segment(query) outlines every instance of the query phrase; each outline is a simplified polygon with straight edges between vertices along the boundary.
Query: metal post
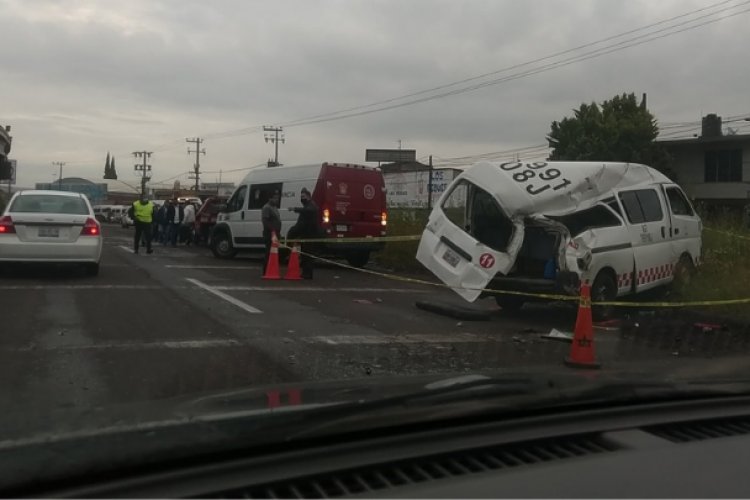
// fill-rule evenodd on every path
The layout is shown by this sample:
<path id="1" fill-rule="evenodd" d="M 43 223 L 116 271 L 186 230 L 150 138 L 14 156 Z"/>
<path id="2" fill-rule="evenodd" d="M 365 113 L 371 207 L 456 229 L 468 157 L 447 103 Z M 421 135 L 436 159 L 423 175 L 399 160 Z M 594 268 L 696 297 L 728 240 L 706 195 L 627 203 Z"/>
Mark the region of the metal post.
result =
<path id="1" fill-rule="evenodd" d="M 428 210 L 432 210 L 432 195 L 433 173 L 433 167 L 432 154 L 429 157 L 429 169 L 428 192 Z"/>

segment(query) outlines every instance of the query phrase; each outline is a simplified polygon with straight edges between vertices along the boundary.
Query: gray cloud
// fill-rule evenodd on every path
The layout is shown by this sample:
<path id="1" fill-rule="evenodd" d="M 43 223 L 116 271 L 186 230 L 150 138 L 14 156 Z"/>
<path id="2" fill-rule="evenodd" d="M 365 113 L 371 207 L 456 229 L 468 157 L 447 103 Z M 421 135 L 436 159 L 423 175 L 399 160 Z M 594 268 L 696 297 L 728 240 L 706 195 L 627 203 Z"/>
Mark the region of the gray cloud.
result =
<path id="1" fill-rule="evenodd" d="M 21 165 L 20 181 L 27 184 L 51 178 L 51 160 L 67 161 L 70 175 L 100 176 L 106 151 L 117 153 L 120 175 L 131 176 L 130 151 L 156 148 L 154 164 L 161 179 L 177 175 L 191 167 L 183 137 L 288 121 L 403 95 L 520 63 L 708 5 L 709 1 L 527 1 L 350 1 L 133 1 L 126 4 L 80 0 L 57 2 L 7 0 L 3 5 L 6 23 L 0 37 L 0 59 L 3 63 L 3 122 L 13 126 L 14 155 Z M 362 161 L 365 147 L 391 147 L 401 138 L 405 147 L 418 147 L 418 154 L 453 157 L 542 143 L 551 121 L 563 117 L 582 102 L 599 101 L 623 92 L 648 92 L 650 106 L 661 122 L 696 120 L 704 113 L 736 114 L 750 110 L 746 94 L 747 73 L 744 28 L 748 14 L 671 37 L 559 69 L 456 96 L 346 120 L 287 129 L 288 142 L 281 147 L 286 164 L 314 159 Z M 258 133 L 207 142 L 206 170 L 241 168 L 267 160 L 272 150 Z"/>

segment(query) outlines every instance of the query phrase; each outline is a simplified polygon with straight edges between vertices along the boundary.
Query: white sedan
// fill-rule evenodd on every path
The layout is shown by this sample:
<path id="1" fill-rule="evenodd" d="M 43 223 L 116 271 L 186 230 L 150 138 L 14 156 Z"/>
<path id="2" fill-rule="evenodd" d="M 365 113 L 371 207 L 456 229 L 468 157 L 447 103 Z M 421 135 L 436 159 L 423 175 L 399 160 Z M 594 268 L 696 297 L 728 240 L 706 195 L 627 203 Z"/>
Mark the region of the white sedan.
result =
<path id="1" fill-rule="evenodd" d="M 102 249 L 101 226 L 96 220 L 89 200 L 83 194 L 57 191 L 42 191 L 34 190 L 18 192 L 11 199 L 0 220 L 0 263 L 16 262 L 41 263 L 82 263 L 90 275 L 98 275 Z"/>

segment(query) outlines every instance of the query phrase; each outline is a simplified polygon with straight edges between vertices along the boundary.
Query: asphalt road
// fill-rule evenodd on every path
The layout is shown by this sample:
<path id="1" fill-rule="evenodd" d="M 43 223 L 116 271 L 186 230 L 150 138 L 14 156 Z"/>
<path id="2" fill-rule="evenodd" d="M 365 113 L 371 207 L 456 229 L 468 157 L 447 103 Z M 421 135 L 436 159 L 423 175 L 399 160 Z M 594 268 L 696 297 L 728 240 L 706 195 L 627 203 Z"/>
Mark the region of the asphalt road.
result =
<path id="1" fill-rule="evenodd" d="M 89 277 L 75 267 L 39 266 L 17 268 L 0 277 L 0 407 L 5 409 L 0 421 L 7 437 L 14 433 L 80 427 L 109 407 L 135 408 L 133 418 L 152 401 L 193 394 L 252 386 L 311 381 L 439 373 L 454 374 L 543 365 L 559 366 L 570 347 L 567 343 L 540 338 L 552 328 L 571 332 L 575 321 L 575 308 L 557 305 L 538 305 L 527 308 L 518 318 L 505 314 L 490 300 L 476 305 L 490 312 L 488 321 L 462 321 L 415 308 L 415 301 L 426 300 L 464 304 L 452 291 L 386 279 L 330 265 L 317 267 L 313 281 L 263 281 L 260 276 L 260 257 L 249 255 L 226 261 L 215 259 L 206 248 L 156 246 L 153 255 L 131 253 L 133 230 L 104 226 L 105 245 L 100 276 Z M 674 363 L 708 352 L 712 356 L 732 351 L 728 344 L 713 350 L 690 348 L 672 331 L 634 333 L 632 325 L 628 331 L 597 329 L 596 339 L 597 354 L 606 367 L 651 360 Z M 85 415 L 70 422 L 68 414 Z"/>

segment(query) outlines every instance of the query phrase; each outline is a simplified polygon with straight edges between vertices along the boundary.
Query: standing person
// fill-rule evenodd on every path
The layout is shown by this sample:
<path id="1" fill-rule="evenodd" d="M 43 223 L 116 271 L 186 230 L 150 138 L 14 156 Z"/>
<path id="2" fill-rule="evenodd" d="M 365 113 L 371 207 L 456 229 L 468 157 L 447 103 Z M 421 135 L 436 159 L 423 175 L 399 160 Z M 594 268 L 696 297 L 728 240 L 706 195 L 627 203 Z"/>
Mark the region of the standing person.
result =
<path id="1" fill-rule="evenodd" d="M 169 236 L 169 242 L 172 247 L 176 247 L 179 230 L 184 214 L 184 208 L 182 205 L 178 206 L 177 205 L 173 199 L 168 214 L 168 222 L 169 228 L 168 232 Z"/>
<path id="2" fill-rule="evenodd" d="M 167 199 L 161 206 L 157 212 L 156 221 L 158 225 L 158 242 L 164 244 L 166 243 L 167 233 L 167 213 L 169 202 Z"/>
<path id="3" fill-rule="evenodd" d="M 185 206 L 183 216 L 181 228 L 182 236 L 182 240 L 188 247 L 191 243 L 192 239 L 192 231 L 195 221 L 195 214 L 196 214 L 194 205 L 189 202 Z"/>
<path id="4" fill-rule="evenodd" d="M 151 227 L 154 208 L 153 204 L 144 193 L 139 200 L 134 202 L 131 208 L 133 221 L 135 226 L 134 247 L 134 253 L 139 254 L 139 247 L 142 237 L 144 237 L 148 255 L 153 252 L 151 245 Z"/>
<path id="5" fill-rule="evenodd" d="M 290 239 L 300 238 L 304 239 L 315 238 L 319 235 L 319 225 L 318 208 L 316 204 L 312 201 L 310 193 L 307 188 L 303 188 L 300 195 L 302 207 L 296 207 L 288 209 L 299 214 L 297 223 L 291 228 L 288 235 Z M 302 277 L 305 279 L 312 279 L 313 275 L 313 263 L 312 259 L 308 254 L 311 248 L 311 244 L 304 244 L 301 249 L 302 253 L 301 258 Z"/>
<path id="6" fill-rule="evenodd" d="M 263 270 L 262 274 L 265 275 L 266 268 L 268 261 L 272 244 L 272 234 L 275 233 L 278 238 L 281 234 L 281 221 L 278 208 L 280 204 L 280 193 L 276 190 L 262 208 L 261 216 L 263 227 L 263 237 L 265 248 L 265 252 L 262 266 Z"/>

